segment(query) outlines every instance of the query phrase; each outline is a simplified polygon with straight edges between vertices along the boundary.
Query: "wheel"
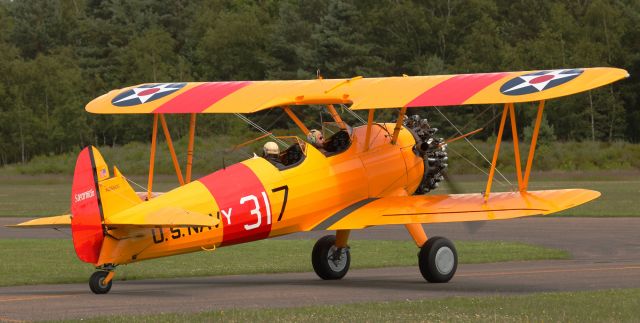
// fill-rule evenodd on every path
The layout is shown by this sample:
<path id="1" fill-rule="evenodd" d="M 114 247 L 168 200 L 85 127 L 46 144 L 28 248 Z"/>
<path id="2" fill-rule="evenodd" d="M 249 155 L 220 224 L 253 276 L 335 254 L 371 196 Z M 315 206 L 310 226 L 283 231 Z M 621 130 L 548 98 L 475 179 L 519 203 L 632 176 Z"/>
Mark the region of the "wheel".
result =
<path id="1" fill-rule="evenodd" d="M 445 283 L 452 279 L 457 269 L 457 253 L 454 244 L 448 239 L 441 237 L 435 237 L 428 239 L 421 249 L 418 255 L 419 265 L 420 271 L 422 275 L 428 282 L 435 283 Z"/>
<path id="2" fill-rule="evenodd" d="M 91 276 L 89 281 L 89 285 L 92 292 L 96 294 L 105 294 L 109 292 L 112 286 L 112 280 L 108 284 L 104 284 L 104 281 L 109 272 L 107 271 L 96 271 Z"/>
<path id="3" fill-rule="evenodd" d="M 350 262 L 350 253 L 349 248 L 338 248 L 335 246 L 336 238 L 334 235 L 328 235 L 319 239 L 314 246 L 312 254 L 312 264 L 315 272 L 321 279 L 328 280 L 337 280 L 343 278 L 349 270 Z"/>

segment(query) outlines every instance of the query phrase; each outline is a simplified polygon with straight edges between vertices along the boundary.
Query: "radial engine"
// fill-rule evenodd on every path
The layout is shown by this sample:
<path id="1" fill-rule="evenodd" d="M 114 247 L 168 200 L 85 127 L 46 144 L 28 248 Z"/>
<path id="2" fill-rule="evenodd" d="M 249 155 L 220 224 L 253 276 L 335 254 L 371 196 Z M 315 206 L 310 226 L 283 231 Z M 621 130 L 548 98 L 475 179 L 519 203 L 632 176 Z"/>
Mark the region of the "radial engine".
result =
<path id="1" fill-rule="evenodd" d="M 425 194 L 438 187 L 440 182 L 444 180 L 444 172 L 448 165 L 448 156 L 446 150 L 447 145 L 444 139 L 435 137 L 438 128 L 431 127 L 427 119 L 423 119 L 418 115 L 413 115 L 409 117 L 405 116 L 404 125 L 414 136 L 416 143 L 413 149 L 414 153 L 422 157 L 424 161 L 424 173 L 423 178 L 415 193 L 416 194 Z"/>

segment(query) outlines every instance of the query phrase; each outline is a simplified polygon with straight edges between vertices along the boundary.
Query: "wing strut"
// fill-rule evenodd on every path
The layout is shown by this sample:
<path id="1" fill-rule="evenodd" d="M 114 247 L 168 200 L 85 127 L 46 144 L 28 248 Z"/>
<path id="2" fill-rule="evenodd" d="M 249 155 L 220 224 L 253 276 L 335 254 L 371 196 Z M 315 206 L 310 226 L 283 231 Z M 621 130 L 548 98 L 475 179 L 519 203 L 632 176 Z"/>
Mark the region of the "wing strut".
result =
<path id="1" fill-rule="evenodd" d="M 147 200 L 150 200 L 152 197 L 152 190 L 154 170 L 155 157 L 157 142 L 158 117 L 158 114 L 154 114 L 153 123 L 152 135 L 151 148 L 149 166 L 148 184 L 147 189 Z"/>
<path id="2" fill-rule="evenodd" d="M 191 181 L 192 169 L 193 154 L 194 148 L 195 133 L 196 121 L 196 116 L 195 112 L 190 114 L 189 137 L 187 153 L 187 162 L 186 169 L 185 182 L 188 183 Z"/>
<path id="3" fill-rule="evenodd" d="M 535 126 L 533 131 L 529 153 L 525 171 L 523 178 L 522 171 L 518 138 L 516 119 L 514 103 L 505 103 L 501 119 L 490 170 L 484 194 L 485 203 L 488 200 L 491 190 L 492 183 L 495 171 L 500 148 L 506 122 L 507 115 L 510 115 L 510 119 L 513 139 L 516 173 L 518 181 L 518 188 L 520 192 L 525 192 L 527 191 L 529 179 L 537 142 L 545 102 L 544 100 L 539 102 Z"/>
<path id="4" fill-rule="evenodd" d="M 309 130 L 302 122 L 293 112 L 290 108 L 289 106 L 284 106 L 283 109 L 287 114 L 296 124 L 302 131 L 305 135 L 309 134 L 310 131 Z"/>
<path id="5" fill-rule="evenodd" d="M 190 113 L 189 136 L 187 155 L 186 176 L 183 178 L 179 162 L 175 151 L 166 120 L 163 114 L 154 113 L 150 154 L 149 165 L 149 169 L 147 191 L 147 200 L 150 200 L 153 196 L 153 189 L 154 169 L 157 146 L 158 120 L 161 123 L 175 170 L 180 184 L 181 186 L 191 181 L 195 137 L 196 119 L 196 113 Z"/>
<path id="6" fill-rule="evenodd" d="M 523 181 L 523 185 L 520 191 L 526 191 L 528 186 L 531 169 L 538 138 L 541 121 L 545 104 L 545 100 L 541 100 L 538 106 L 538 110 L 536 118 L 536 121 L 533 132 L 531 142 L 525 173 Z"/>
<path id="7" fill-rule="evenodd" d="M 165 137 L 172 159 L 173 164 L 175 169 L 178 180 L 181 186 L 185 184 L 182 174 L 175 151 L 173 144 L 165 118 L 163 114 L 161 114 L 160 119 L 163 130 Z"/>
<path id="8" fill-rule="evenodd" d="M 499 129 L 495 146 L 488 179 L 486 187 L 484 194 L 484 201 L 487 202 L 490 194 L 493 179 L 496 168 L 497 161 L 501 144 L 506 118 L 508 114 L 508 110 L 509 104 L 507 103 L 504 108 L 501 118 Z"/>
<path id="9" fill-rule="evenodd" d="M 404 106 L 400 110 L 392 138 L 391 143 L 393 145 L 395 145 L 397 141 L 404 118 L 407 108 L 408 107 Z"/>
<path id="10" fill-rule="evenodd" d="M 335 108 L 332 104 L 328 104 L 330 105 L 327 105 L 327 109 L 334 120 L 342 130 L 343 130 L 347 129 L 346 125 L 338 113 Z"/>
<path id="11" fill-rule="evenodd" d="M 375 109 L 369 109 L 367 125 L 366 132 L 365 142 L 364 151 L 368 151 L 370 142 L 372 123 L 373 125 L 374 113 Z"/>
<path id="12" fill-rule="evenodd" d="M 511 124 L 513 145 L 514 147 L 514 152 L 516 172 L 519 190 L 521 191 L 523 190 L 522 181 L 522 172 L 519 145 L 517 128 L 515 112 L 514 104 L 510 102 L 509 107 L 509 112 Z"/>

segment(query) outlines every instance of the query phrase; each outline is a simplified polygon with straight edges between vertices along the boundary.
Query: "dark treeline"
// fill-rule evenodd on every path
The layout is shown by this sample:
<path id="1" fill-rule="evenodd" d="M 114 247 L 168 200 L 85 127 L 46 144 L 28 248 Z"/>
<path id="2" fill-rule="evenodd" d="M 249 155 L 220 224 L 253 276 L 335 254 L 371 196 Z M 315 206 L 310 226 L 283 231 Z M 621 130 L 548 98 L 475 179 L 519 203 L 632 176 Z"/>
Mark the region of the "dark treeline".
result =
<path id="1" fill-rule="evenodd" d="M 360 1 L 298 0 L 230 1 L 144 0 L 131 1 L 65 0 L 15 1 L 0 0 L 0 164 L 25 161 L 36 155 L 66 152 L 88 144 L 112 145 L 149 140 L 150 116 L 97 116 L 86 113 L 83 108 L 88 101 L 112 89 L 145 82 L 286 79 L 315 79 L 317 69 L 326 77 L 417 75 L 601 66 L 613 66 L 627 69 L 633 77 L 625 81 L 580 95 L 550 102 L 546 118 L 558 140 L 640 141 L 640 83 L 635 76 L 640 74 L 640 1 L 591 0 L 541 1 L 486 0 Z M 226 116 L 202 117 L 197 133 L 207 136 L 230 131 L 242 125 Z M 459 108 L 454 118 L 458 124 L 487 122 L 491 117 L 473 118 L 486 107 Z M 184 135 L 186 119 L 172 118 L 176 136 Z M 522 109 L 523 120 L 529 120 L 534 109 Z M 500 111 L 496 106 L 491 116 Z"/>

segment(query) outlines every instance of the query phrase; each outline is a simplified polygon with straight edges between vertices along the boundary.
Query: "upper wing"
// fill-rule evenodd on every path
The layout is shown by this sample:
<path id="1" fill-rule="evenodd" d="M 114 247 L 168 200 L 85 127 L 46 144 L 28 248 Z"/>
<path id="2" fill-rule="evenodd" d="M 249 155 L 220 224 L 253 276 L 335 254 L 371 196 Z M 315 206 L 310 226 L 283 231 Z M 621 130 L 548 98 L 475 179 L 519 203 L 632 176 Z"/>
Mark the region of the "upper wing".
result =
<path id="1" fill-rule="evenodd" d="M 575 69 L 427 76 L 368 78 L 273 81 L 255 81 L 145 84 L 112 91 L 93 100 L 86 106 L 86 110 L 93 113 L 110 114 L 151 113 L 250 113 L 279 106 L 317 104 L 352 104 L 351 108 L 355 110 L 362 109 L 480 104 L 514 103 L 544 100 L 573 94 L 602 86 L 629 76 L 626 70 L 614 68 L 585 68 Z"/>
<path id="2" fill-rule="evenodd" d="M 395 224 L 460 222 L 469 221 L 500 220 L 527 216 L 548 214 L 561 211 L 590 201 L 600 196 L 600 192 L 584 189 L 566 189 L 562 190 L 547 190 L 541 191 L 493 193 L 485 204 L 483 195 L 478 193 L 468 194 L 393 197 L 364 200 L 348 207 L 328 218 L 313 228 L 315 230 L 330 230 L 361 229 L 369 226 Z"/>

